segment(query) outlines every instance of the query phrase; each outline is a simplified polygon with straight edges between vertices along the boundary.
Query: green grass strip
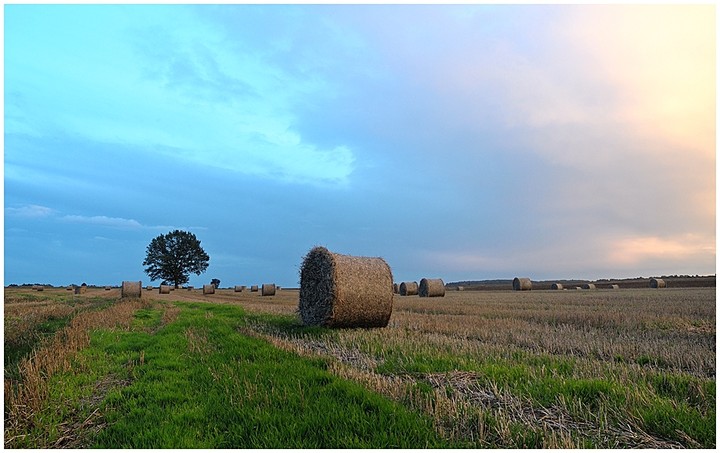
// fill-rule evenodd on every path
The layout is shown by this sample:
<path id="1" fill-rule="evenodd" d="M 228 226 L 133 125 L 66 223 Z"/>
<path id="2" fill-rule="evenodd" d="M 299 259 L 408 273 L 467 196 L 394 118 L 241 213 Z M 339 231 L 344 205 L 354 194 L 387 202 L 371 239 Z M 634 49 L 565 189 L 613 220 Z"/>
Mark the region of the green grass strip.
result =
<path id="1" fill-rule="evenodd" d="M 324 361 L 307 359 L 276 348 L 266 342 L 239 334 L 236 327 L 243 322 L 244 312 L 239 307 L 204 304 L 178 304 L 183 308 L 176 321 L 153 332 L 151 328 L 160 321 L 161 310 L 140 310 L 136 318 L 138 329 L 130 332 L 95 332 L 90 347 L 84 354 L 86 367 L 111 368 L 114 373 L 124 373 L 132 379 L 131 384 L 111 391 L 106 396 L 101 408 L 107 426 L 90 437 L 90 446 L 97 448 L 425 448 L 457 447 L 438 437 L 429 419 L 369 391 L 354 383 L 337 378 L 328 372 Z"/>

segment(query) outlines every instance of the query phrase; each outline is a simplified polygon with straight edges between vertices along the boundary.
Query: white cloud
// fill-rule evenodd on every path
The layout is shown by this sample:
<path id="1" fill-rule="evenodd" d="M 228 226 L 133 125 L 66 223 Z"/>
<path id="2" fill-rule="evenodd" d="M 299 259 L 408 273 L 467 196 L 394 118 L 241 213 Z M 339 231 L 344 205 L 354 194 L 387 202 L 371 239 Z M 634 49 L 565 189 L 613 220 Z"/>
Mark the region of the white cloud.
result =
<path id="1" fill-rule="evenodd" d="M 92 216 L 70 215 L 61 216 L 61 220 L 74 223 L 80 223 L 96 225 L 117 228 L 129 228 L 134 229 L 143 227 L 139 222 L 133 219 L 129 219 L 104 216 Z"/>
<path id="2" fill-rule="evenodd" d="M 54 214 L 56 211 L 50 208 L 43 206 L 31 204 L 32 205 L 28 205 L 17 207 L 6 207 L 5 210 L 6 215 L 27 218 L 37 218 L 48 217 Z"/>

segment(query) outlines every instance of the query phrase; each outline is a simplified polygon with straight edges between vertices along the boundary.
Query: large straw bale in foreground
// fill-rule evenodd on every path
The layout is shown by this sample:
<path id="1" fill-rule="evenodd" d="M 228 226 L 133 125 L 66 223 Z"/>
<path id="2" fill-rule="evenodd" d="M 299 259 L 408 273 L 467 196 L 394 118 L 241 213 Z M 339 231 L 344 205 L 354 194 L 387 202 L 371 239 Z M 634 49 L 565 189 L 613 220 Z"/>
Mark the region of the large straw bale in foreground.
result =
<path id="1" fill-rule="evenodd" d="M 212 284 L 206 284 L 204 285 L 203 286 L 203 295 L 210 294 L 215 294 L 215 286 Z"/>
<path id="2" fill-rule="evenodd" d="M 513 281 L 513 290 L 520 291 L 531 290 L 532 288 L 532 283 L 530 279 L 528 278 L 523 278 L 515 277 Z"/>
<path id="3" fill-rule="evenodd" d="M 666 288 L 666 282 L 662 279 L 651 278 L 649 284 L 650 288 Z"/>
<path id="4" fill-rule="evenodd" d="M 123 281 L 121 288 L 121 298 L 137 298 L 141 297 L 142 285 L 141 281 Z"/>
<path id="5" fill-rule="evenodd" d="M 423 278 L 420 282 L 418 290 L 419 297 L 444 297 L 445 293 L 445 287 L 444 283 L 442 279 L 431 279 Z"/>
<path id="6" fill-rule="evenodd" d="M 360 257 L 333 253 L 324 247 L 314 247 L 305 257 L 301 266 L 300 279 L 299 312 L 305 325 L 320 325 L 328 327 L 386 327 L 392 313 L 393 293 L 393 279 L 391 269 L 382 258 Z"/>
<path id="7" fill-rule="evenodd" d="M 171 286 L 169 285 L 160 285 L 159 290 L 159 294 L 170 294 L 171 288 Z"/>
<path id="8" fill-rule="evenodd" d="M 271 296 L 275 295 L 276 291 L 276 286 L 273 282 L 269 284 L 262 284 L 261 291 L 261 295 L 264 296 Z"/>
<path id="9" fill-rule="evenodd" d="M 401 282 L 399 289 L 399 294 L 402 296 L 418 295 L 418 282 Z"/>

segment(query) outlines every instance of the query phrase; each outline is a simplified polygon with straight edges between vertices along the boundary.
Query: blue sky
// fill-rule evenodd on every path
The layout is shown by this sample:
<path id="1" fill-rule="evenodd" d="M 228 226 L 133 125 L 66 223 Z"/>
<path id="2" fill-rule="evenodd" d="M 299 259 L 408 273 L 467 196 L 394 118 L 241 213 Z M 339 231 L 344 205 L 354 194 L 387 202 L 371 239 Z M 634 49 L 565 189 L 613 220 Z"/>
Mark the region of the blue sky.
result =
<path id="1" fill-rule="evenodd" d="M 211 258 L 207 273 L 190 278 L 195 286 L 219 277 L 221 285 L 274 283 L 297 287 L 302 257 L 316 244 L 344 254 L 384 257 L 398 281 L 440 277 L 447 281 L 527 276 L 533 279 L 596 278 L 715 273 L 715 124 L 715 5 L 696 6 L 382 5 L 4 5 L 4 279 L 9 283 L 118 284 L 123 280 L 150 282 L 142 267 L 147 245 L 156 236 L 177 228 L 194 232 Z"/>

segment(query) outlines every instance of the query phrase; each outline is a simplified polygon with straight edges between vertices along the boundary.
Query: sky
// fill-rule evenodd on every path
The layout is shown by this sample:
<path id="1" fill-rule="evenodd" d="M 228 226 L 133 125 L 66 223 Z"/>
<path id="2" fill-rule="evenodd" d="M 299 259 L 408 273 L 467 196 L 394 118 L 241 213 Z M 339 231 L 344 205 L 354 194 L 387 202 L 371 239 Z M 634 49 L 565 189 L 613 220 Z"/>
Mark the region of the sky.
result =
<path id="1" fill-rule="evenodd" d="M 302 257 L 317 244 L 337 253 L 385 258 L 397 282 L 441 277 L 445 282 L 526 277 L 536 280 L 613 278 L 716 273 L 716 32 L 714 3 L 702 5 L 136 5 L 4 5 L 4 284 L 23 283 L 119 285 L 124 279 L 151 283 L 142 264 L 151 239 L 179 228 L 195 234 L 210 257 L 207 273 L 189 276 L 196 287 L 218 277 L 222 286 L 270 283 L 297 288 Z"/>

